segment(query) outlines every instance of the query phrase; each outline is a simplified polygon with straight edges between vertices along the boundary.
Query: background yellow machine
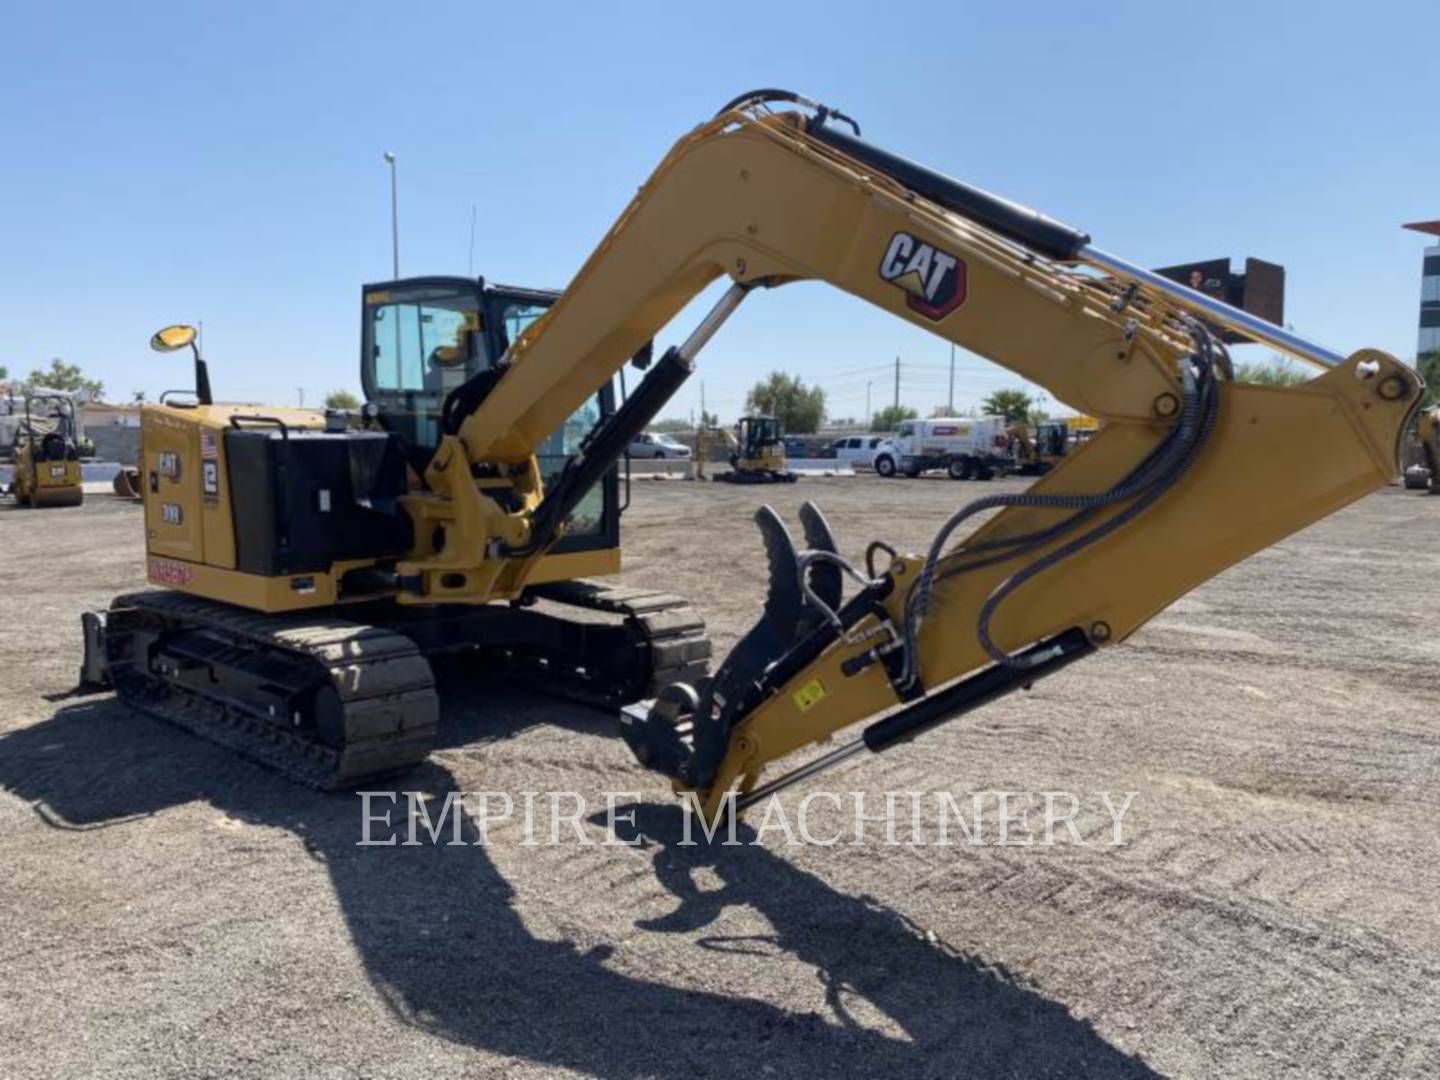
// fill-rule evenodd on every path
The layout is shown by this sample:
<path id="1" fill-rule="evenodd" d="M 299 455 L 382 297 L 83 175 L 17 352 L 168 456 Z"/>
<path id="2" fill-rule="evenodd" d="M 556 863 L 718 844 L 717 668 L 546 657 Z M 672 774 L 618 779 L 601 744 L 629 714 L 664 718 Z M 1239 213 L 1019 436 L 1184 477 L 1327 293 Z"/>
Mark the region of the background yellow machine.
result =
<path id="1" fill-rule="evenodd" d="M 1425 490 L 1432 494 L 1440 491 L 1440 407 L 1432 407 L 1421 410 L 1416 417 L 1413 429 L 1407 432 L 1403 456 L 1403 485 L 1408 490 Z"/>
<path id="2" fill-rule="evenodd" d="M 142 421 L 149 582 L 164 588 L 121 598 L 86 619 L 87 679 L 112 681 L 126 701 L 226 741 L 319 784 L 347 783 L 423 756 L 437 712 L 427 655 L 451 646 L 474 650 L 477 662 L 624 702 L 620 730 L 637 759 L 695 797 L 713 818 L 859 753 L 879 752 L 1127 637 L 1168 604 L 1221 570 L 1390 481 L 1401 431 L 1421 392 L 1414 371 L 1373 349 L 1344 357 L 1095 247 L 1085 233 L 878 148 L 843 114 L 791 93 L 761 90 L 736 99 L 676 143 L 561 295 L 420 280 L 366 289 L 362 337 L 368 428 L 357 431 L 298 410 L 214 405 L 197 356 L 197 404 L 147 407 Z M 845 562 L 818 508 L 801 508 L 802 544 L 768 507 L 756 513 L 771 575 L 767 600 L 754 625 L 710 676 L 700 674 L 708 644 L 682 602 L 618 594 L 573 579 L 617 568 L 618 514 L 609 509 L 616 463 L 693 370 L 696 355 L 751 292 L 805 279 L 824 281 L 1044 385 L 1055 400 L 1098 419 L 1097 433 L 1024 492 L 988 495 L 956 510 L 923 553 L 901 553 L 877 537 L 863 566 Z M 1232 382 L 1228 352 L 1209 326 L 1233 329 L 1328 371 L 1302 386 L 1275 389 Z M 665 351 L 618 409 L 606 401 L 611 378 L 708 284 L 729 284 L 686 341 Z M 759 777 L 779 759 L 863 721 L 863 733 L 763 785 Z M 527 604 L 552 599 L 617 613 L 621 625 L 602 628 Z M 189 344 L 177 330 L 160 347 Z"/>
<path id="3" fill-rule="evenodd" d="M 73 399 L 63 392 L 32 388 L 23 397 L 21 417 L 16 436 L 11 493 L 19 506 L 36 507 L 76 506 L 83 502 L 83 487 Z"/>
<path id="4" fill-rule="evenodd" d="M 1090 417 L 1080 416 L 1038 422 L 1033 425 L 1022 423 L 1012 424 L 1008 430 L 1015 464 L 1014 471 L 1022 475 L 1042 475 L 1059 464 L 1064 457 L 1079 445 L 1093 437 L 1097 430 L 1096 422 Z"/>
<path id="5" fill-rule="evenodd" d="M 747 416 L 739 419 L 735 430 L 737 447 L 729 456 L 731 468 L 729 472 L 717 473 L 713 479 L 723 482 L 742 484 L 786 483 L 798 480 L 797 474 L 788 471 L 786 454 L 778 419 L 770 416 Z"/>

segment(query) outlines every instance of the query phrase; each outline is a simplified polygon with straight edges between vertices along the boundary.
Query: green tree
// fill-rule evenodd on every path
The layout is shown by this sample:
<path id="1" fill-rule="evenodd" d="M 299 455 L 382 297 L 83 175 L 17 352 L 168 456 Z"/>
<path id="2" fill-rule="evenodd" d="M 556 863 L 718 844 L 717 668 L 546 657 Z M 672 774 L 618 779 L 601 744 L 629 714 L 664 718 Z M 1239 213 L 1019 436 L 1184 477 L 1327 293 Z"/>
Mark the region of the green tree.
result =
<path id="1" fill-rule="evenodd" d="M 79 366 L 74 364 L 69 364 L 58 358 L 53 358 L 49 370 L 35 369 L 31 373 L 25 385 L 53 389 L 71 393 L 83 392 L 89 400 L 99 400 L 103 398 L 104 388 L 103 382 L 85 378 Z"/>
<path id="2" fill-rule="evenodd" d="M 9 376 L 7 366 L 0 365 L 0 381 L 7 381 Z"/>
<path id="3" fill-rule="evenodd" d="M 1235 365 L 1235 382 L 1281 387 L 1293 385 L 1309 381 L 1313 377 L 1313 373 L 1298 367 L 1289 358 L 1278 358 L 1273 362 L 1246 362 Z"/>
<path id="4" fill-rule="evenodd" d="M 1022 423 L 1028 421 L 1034 402 L 1030 394 L 1020 389 L 1003 389 L 992 392 L 981 402 L 982 414 L 1003 416 L 1009 423 Z"/>
<path id="5" fill-rule="evenodd" d="M 894 431 L 901 422 L 918 418 L 918 411 L 908 406 L 900 405 L 891 405 L 883 408 L 874 413 L 871 419 L 870 430 L 879 433 Z"/>
<path id="6" fill-rule="evenodd" d="M 346 389 L 336 389 L 326 395 L 324 402 L 325 408 L 340 410 L 355 410 L 361 408 L 362 402 L 358 396 Z"/>
<path id="7" fill-rule="evenodd" d="M 797 377 L 779 371 L 770 373 L 767 379 L 751 388 L 746 398 L 746 409 L 748 413 L 775 416 L 784 432 L 794 434 L 816 433 L 825 417 L 826 394 L 821 387 L 808 387 Z"/>
<path id="8" fill-rule="evenodd" d="M 652 422 L 647 429 L 655 433 L 677 433 L 691 430 L 691 423 L 686 418 L 667 418 Z"/>

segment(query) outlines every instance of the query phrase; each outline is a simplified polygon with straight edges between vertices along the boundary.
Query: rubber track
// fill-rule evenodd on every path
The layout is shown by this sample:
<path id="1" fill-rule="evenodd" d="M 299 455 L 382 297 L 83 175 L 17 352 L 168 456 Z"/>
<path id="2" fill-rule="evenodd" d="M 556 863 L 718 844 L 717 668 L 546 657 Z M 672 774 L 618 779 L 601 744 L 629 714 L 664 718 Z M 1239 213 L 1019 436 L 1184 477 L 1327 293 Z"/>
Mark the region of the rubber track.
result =
<path id="1" fill-rule="evenodd" d="M 638 691 L 624 694 L 622 704 L 657 696 L 663 688 L 677 681 L 693 682 L 706 674 L 712 649 L 703 618 L 684 598 L 669 594 L 619 586 L 583 579 L 535 586 L 531 591 L 541 598 L 565 605 L 622 617 L 650 647 L 652 668 L 648 685 Z"/>
<path id="2" fill-rule="evenodd" d="M 345 620 L 328 613 L 268 615 L 180 593 L 156 590 L 116 597 L 107 621 L 106 638 L 115 643 L 129 631 L 144 632 L 159 622 L 169 627 L 210 630 L 246 649 L 272 650 L 301 657 L 325 670 L 344 708 L 346 738 L 343 750 L 321 744 L 242 701 L 219 694 L 207 695 L 138 669 L 132 659 L 111 663 L 111 675 L 123 703 L 236 751 L 306 785 L 325 790 L 348 787 L 425 761 L 435 741 L 440 707 L 429 662 L 403 630 Z M 618 705 L 656 696 L 668 684 L 704 677 L 712 650 L 702 617 L 682 597 L 578 579 L 536 588 L 536 594 L 560 604 L 623 617 L 638 641 L 648 644 L 652 666 L 645 686 L 569 681 L 557 670 L 529 672 L 529 681 L 542 691 L 599 705 Z"/>
<path id="3" fill-rule="evenodd" d="M 350 622 L 333 616 L 267 615 L 174 592 L 154 591 L 120 596 L 113 602 L 106 633 L 111 641 L 131 630 L 144 631 L 158 621 L 173 627 L 202 628 L 232 639 L 241 647 L 270 649 L 303 658 L 325 670 L 344 708 L 346 739 L 343 750 L 321 745 L 233 698 L 205 695 L 163 680 L 124 661 L 111 665 L 118 697 L 126 704 L 219 743 L 307 785 L 321 789 L 339 788 L 415 765 L 426 758 L 435 740 L 439 707 L 429 663 L 409 639 L 386 628 Z"/>

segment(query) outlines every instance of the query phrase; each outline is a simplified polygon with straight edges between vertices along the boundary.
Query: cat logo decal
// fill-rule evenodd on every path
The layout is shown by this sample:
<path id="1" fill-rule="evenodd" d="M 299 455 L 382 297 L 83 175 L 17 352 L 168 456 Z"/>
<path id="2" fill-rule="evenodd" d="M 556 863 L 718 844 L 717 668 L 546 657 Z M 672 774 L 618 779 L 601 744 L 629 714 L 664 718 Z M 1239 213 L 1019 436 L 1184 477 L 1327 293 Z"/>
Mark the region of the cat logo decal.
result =
<path id="1" fill-rule="evenodd" d="M 942 319 L 960 306 L 966 297 L 966 265 L 959 258 L 903 232 L 897 232 L 892 236 L 879 266 L 880 277 L 907 293 L 907 306 L 934 322 Z"/>

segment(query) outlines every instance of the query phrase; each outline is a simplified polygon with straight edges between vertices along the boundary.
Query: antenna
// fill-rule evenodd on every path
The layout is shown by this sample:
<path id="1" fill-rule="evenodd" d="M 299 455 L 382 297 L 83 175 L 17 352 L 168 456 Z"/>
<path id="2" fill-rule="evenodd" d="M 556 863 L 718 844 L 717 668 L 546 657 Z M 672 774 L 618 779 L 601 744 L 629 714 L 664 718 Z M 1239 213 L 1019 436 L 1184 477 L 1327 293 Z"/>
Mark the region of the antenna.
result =
<path id="1" fill-rule="evenodd" d="M 472 204 L 472 212 L 470 228 L 469 253 L 467 275 L 473 277 L 474 275 L 473 265 L 474 259 L 475 235 L 476 226 L 477 208 L 475 204 Z"/>

